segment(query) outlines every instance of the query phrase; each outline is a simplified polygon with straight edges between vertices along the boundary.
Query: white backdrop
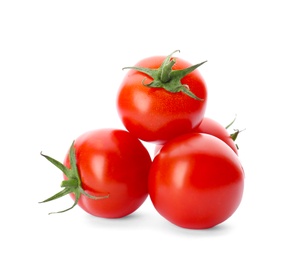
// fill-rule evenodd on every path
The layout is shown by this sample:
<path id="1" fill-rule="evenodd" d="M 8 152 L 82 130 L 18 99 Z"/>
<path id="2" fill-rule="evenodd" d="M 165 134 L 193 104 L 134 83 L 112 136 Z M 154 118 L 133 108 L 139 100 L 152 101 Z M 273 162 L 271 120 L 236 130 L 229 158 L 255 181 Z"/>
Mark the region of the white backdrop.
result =
<path id="1" fill-rule="evenodd" d="M 274 1 L 188 1 L 184 0 L 152 1 L 53 1 L 0 1 L 0 104 L 1 126 L 0 130 L 1 196 L 0 234 L 1 242 L 0 259 L 57 259 L 73 257 L 83 259 L 170 259 L 263 259 L 269 256 L 274 259 L 292 259 L 290 238 L 292 230 L 291 201 L 292 197 L 291 146 L 291 68 L 292 53 L 291 26 L 292 22 L 290 2 L 282 0 Z M 116 111 L 115 103 L 117 89 L 126 72 L 121 68 L 133 65 L 142 58 L 155 55 L 167 55 L 180 48 L 179 56 L 194 64 L 205 60 L 209 61 L 199 69 L 208 86 L 209 100 L 206 115 L 226 125 L 237 115 L 235 127 L 246 130 L 238 137 L 239 155 L 246 173 L 246 183 L 244 197 L 240 207 L 233 216 L 221 225 L 209 230 L 188 230 L 176 227 L 165 220 L 154 210 L 149 199 L 132 215 L 123 219 L 111 220 L 92 217 L 77 207 L 67 213 L 48 216 L 48 212 L 63 209 L 73 203 L 69 197 L 45 204 L 37 203 L 60 190 L 61 173 L 39 155 L 41 151 L 62 161 L 73 139 L 88 130 L 107 127 L 123 128 Z M 153 147 L 147 144 L 151 153 Z"/>

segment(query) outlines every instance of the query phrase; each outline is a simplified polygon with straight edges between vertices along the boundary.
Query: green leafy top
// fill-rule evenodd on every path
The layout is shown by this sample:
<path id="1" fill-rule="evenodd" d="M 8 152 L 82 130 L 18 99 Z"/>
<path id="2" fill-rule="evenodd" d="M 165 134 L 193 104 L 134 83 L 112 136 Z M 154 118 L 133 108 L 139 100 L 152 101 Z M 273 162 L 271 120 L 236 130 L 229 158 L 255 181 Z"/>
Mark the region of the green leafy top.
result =
<path id="1" fill-rule="evenodd" d="M 163 88 L 168 91 L 173 93 L 182 92 L 195 99 L 200 101 L 204 100 L 198 97 L 191 91 L 187 85 L 181 83 L 181 79 L 194 70 L 206 62 L 206 61 L 200 63 L 184 69 L 178 70 L 171 70 L 176 61 L 174 58 L 171 58 L 172 55 L 179 50 L 177 50 L 167 56 L 161 65 L 158 69 L 154 69 L 139 67 L 126 67 L 122 69 L 133 69 L 144 73 L 152 78 L 154 80 L 150 83 L 145 85 L 145 79 L 141 82 L 144 86 L 156 88 Z"/>
<path id="2" fill-rule="evenodd" d="M 234 132 L 230 134 L 230 138 L 235 142 L 240 132 L 241 132 L 244 130 L 234 129 Z M 225 127 L 225 129 L 227 129 L 232 126 L 236 119 L 236 115 L 232 122 Z M 239 151 L 239 148 L 237 144 L 235 144 L 236 147 Z"/>
<path id="3" fill-rule="evenodd" d="M 71 168 L 67 168 L 65 165 L 49 156 L 45 155 L 41 153 L 42 156 L 44 157 L 59 169 L 66 175 L 67 179 L 67 180 L 62 181 L 61 186 L 64 189 L 47 199 L 39 203 L 42 203 L 54 200 L 62 197 L 68 194 L 73 193 L 75 196 L 75 200 L 73 205 L 69 208 L 61 211 L 48 213 L 50 214 L 57 213 L 62 213 L 67 211 L 71 209 L 76 206 L 80 198 L 81 194 L 82 194 L 92 199 L 102 199 L 110 197 L 108 196 L 110 195 L 100 196 L 93 196 L 84 191 L 81 185 L 81 182 L 77 166 L 75 149 L 74 146 L 74 142 L 73 142 L 70 148 L 69 155 L 69 160 Z"/>

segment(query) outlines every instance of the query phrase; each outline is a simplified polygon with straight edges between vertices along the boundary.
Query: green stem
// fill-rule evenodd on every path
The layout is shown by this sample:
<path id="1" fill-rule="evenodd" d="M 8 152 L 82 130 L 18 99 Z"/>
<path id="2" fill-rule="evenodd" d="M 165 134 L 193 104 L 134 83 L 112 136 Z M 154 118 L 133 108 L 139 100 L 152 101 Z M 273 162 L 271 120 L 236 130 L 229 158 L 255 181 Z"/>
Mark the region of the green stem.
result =
<path id="1" fill-rule="evenodd" d="M 74 188 L 78 187 L 79 183 L 77 179 L 70 179 L 62 181 L 61 186 L 62 187 L 67 188 L 65 187 L 70 188 Z"/>
<path id="2" fill-rule="evenodd" d="M 126 67 L 122 69 L 133 69 L 143 73 L 151 77 L 154 80 L 148 84 L 144 83 L 145 79 L 142 80 L 142 83 L 144 86 L 156 88 L 163 88 L 168 91 L 172 93 L 182 92 L 194 99 L 201 101 L 203 100 L 194 94 L 188 87 L 181 83 L 181 80 L 187 75 L 193 71 L 206 62 L 206 61 L 200 63 L 181 70 L 172 70 L 173 67 L 176 61 L 172 56 L 172 55 L 179 50 L 176 50 L 165 58 L 161 65 L 158 69 L 153 69 L 141 67 Z"/>
<path id="3" fill-rule="evenodd" d="M 51 157 L 48 156 L 41 153 L 42 156 L 44 157 L 64 173 L 68 179 L 62 181 L 61 186 L 64 189 L 52 196 L 45 200 L 40 202 L 41 203 L 42 203 L 54 200 L 60 198 L 69 194 L 72 193 L 75 195 L 75 199 L 74 203 L 71 207 L 61 211 L 48 213 L 50 214 L 57 213 L 62 213 L 67 211 L 71 209 L 77 205 L 80 198 L 81 194 L 88 197 L 88 198 L 98 200 L 96 199 L 101 199 L 108 198 L 109 194 L 104 195 L 100 196 L 94 196 L 89 194 L 82 189 L 82 187 L 80 177 L 77 166 L 76 158 L 76 154 L 74 146 L 74 142 L 73 142 L 70 148 L 69 155 L 69 160 L 71 168 L 68 168 L 63 164 L 56 160 Z"/>
<path id="4" fill-rule="evenodd" d="M 234 132 L 230 134 L 230 138 L 235 142 L 240 132 L 244 131 L 242 130 L 234 129 Z M 225 129 L 227 129 L 231 126 L 232 126 L 236 119 L 236 115 L 232 122 L 225 127 Z M 237 144 L 235 144 L 238 150 L 239 150 L 239 148 Z"/>

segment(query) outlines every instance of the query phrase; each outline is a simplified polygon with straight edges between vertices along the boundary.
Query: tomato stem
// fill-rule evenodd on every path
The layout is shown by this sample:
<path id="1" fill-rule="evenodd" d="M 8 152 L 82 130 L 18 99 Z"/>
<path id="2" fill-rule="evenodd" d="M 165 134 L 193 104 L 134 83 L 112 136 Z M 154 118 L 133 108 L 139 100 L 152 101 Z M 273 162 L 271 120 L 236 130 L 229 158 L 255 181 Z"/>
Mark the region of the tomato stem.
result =
<path id="1" fill-rule="evenodd" d="M 244 131 L 246 129 L 241 130 L 237 129 L 234 129 L 234 133 L 230 134 L 231 139 L 234 141 L 236 140 L 240 132 Z"/>
<path id="2" fill-rule="evenodd" d="M 244 131 L 245 129 L 244 130 L 234 129 L 234 132 L 230 134 L 230 138 L 235 142 L 240 132 Z M 228 124 L 225 128 L 226 129 L 227 129 L 231 126 L 232 126 L 236 119 L 236 114 L 235 117 L 232 122 Z M 236 145 L 235 143 L 237 150 L 239 150 L 239 148 L 237 144 Z"/>
<path id="3" fill-rule="evenodd" d="M 235 116 L 231 123 L 230 123 L 224 128 L 227 129 L 231 126 L 232 126 L 236 119 L 237 115 L 235 115 Z"/>
<path id="4" fill-rule="evenodd" d="M 66 187 L 70 188 L 74 188 L 78 187 L 79 183 L 78 184 L 78 180 L 74 179 L 69 179 L 71 180 L 66 180 L 62 181 L 61 186 L 61 187 L 66 188 Z"/>
<path id="5" fill-rule="evenodd" d="M 142 80 L 142 83 L 144 86 L 156 88 L 163 88 L 168 91 L 172 93 L 182 92 L 194 99 L 201 101 L 204 101 L 197 96 L 190 90 L 188 86 L 181 83 L 182 78 L 183 78 L 190 73 L 206 62 L 206 61 L 197 64 L 181 70 L 171 70 L 176 61 L 172 56 L 175 52 L 179 52 L 179 50 L 176 50 L 165 58 L 161 65 L 158 69 L 153 69 L 141 67 L 125 67 L 122 69 L 133 69 L 143 73 L 151 77 L 153 81 L 147 84 L 145 83 L 145 79 Z"/>
<path id="6" fill-rule="evenodd" d="M 171 75 L 172 68 L 176 61 L 174 58 L 172 60 L 171 57 L 175 52 L 179 52 L 179 50 L 176 50 L 168 56 L 166 58 L 163 62 L 160 68 L 162 68 L 159 70 L 160 74 L 160 78 L 162 83 L 166 83 L 170 81 L 171 79 Z"/>
<path id="7" fill-rule="evenodd" d="M 74 142 L 73 142 L 70 148 L 69 153 L 69 160 L 71 168 L 67 168 L 65 165 L 49 156 L 45 155 L 41 153 L 42 156 L 44 157 L 59 169 L 63 172 L 68 179 L 62 181 L 61 186 L 64 189 L 54 195 L 43 201 L 42 201 L 38 203 L 42 203 L 54 200 L 62 197 L 71 193 L 75 194 L 75 199 L 74 203 L 71 207 L 61 211 L 48 213 L 51 214 L 58 213 L 62 213 L 67 211 L 71 209 L 77 205 L 80 198 L 81 194 L 86 196 L 92 199 L 101 199 L 108 198 L 109 194 L 101 196 L 95 196 L 91 195 L 84 191 L 81 185 L 81 182 L 77 166 L 76 158 L 76 154 L 74 146 Z"/>

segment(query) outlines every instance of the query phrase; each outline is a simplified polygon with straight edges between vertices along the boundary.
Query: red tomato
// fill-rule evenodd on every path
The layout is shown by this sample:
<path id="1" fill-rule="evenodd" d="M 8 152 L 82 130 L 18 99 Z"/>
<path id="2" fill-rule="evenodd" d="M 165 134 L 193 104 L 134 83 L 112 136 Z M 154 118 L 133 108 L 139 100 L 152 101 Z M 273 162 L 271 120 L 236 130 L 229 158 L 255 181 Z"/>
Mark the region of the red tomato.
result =
<path id="1" fill-rule="evenodd" d="M 155 158 L 152 164 L 149 175 L 149 194 L 152 202 L 157 211 L 166 219 L 176 225 L 184 228 L 197 229 L 204 229 L 213 227 L 221 223 L 230 217 L 236 210 L 240 204 L 242 198 L 244 186 L 244 172 L 238 157 L 223 141 L 211 135 L 195 133 L 190 133 L 174 139 L 164 145 L 160 152 Z"/>
<path id="2" fill-rule="evenodd" d="M 237 154 L 238 154 L 238 150 L 235 144 L 233 139 L 231 137 L 230 133 L 228 133 L 227 129 L 223 126 L 214 120 L 210 118 L 204 118 L 199 126 L 192 131 L 199 133 L 204 133 L 215 136 L 223 141 Z"/>
<path id="3" fill-rule="evenodd" d="M 185 60 L 178 58 L 172 58 L 170 54 L 169 56 L 157 56 L 146 58 L 137 63 L 135 67 L 128 67 L 131 69 L 127 74 L 121 84 L 117 97 L 117 107 L 118 113 L 126 129 L 140 139 L 149 142 L 159 143 L 161 144 L 177 136 L 188 132 L 202 121 L 205 112 L 207 101 L 207 89 L 204 80 L 196 68 L 205 62 L 193 66 Z M 162 78 L 163 71 L 167 73 Z"/>
<path id="4" fill-rule="evenodd" d="M 210 118 L 204 117 L 200 125 L 192 130 L 192 132 L 197 133 L 203 133 L 215 136 L 223 141 L 237 154 L 238 154 L 238 150 L 236 145 L 230 134 L 228 133 L 227 129 L 220 124 L 214 120 Z M 155 150 L 155 155 L 158 153 L 162 146 L 163 145 L 156 145 Z"/>
<path id="5" fill-rule="evenodd" d="M 79 175 L 81 192 L 76 188 L 75 192 L 69 193 L 74 200 L 78 199 L 78 205 L 87 212 L 95 216 L 109 218 L 119 218 L 130 214 L 139 208 L 148 196 L 148 173 L 152 162 L 148 152 L 139 140 L 128 132 L 123 130 L 104 129 L 91 131 L 84 134 L 75 140 L 74 144 L 77 170 Z M 70 151 L 65 157 L 64 166 L 73 169 L 69 164 L 74 164 L 74 160 L 71 148 Z M 64 177 L 63 187 L 70 187 L 67 173 Z M 74 175 L 71 179 L 69 175 L 70 180 L 75 179 Z"/>

